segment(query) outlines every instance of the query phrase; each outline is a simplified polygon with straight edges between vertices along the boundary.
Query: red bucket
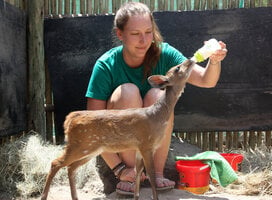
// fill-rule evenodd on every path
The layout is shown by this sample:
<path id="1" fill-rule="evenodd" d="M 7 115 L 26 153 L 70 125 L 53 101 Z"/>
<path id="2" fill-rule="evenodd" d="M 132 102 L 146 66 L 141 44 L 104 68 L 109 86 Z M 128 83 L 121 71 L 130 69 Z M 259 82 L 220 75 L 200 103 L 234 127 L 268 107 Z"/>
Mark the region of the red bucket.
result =
<path id="1" fill-rule="evenodd" d="M 202 194 L 209 190 L 210 173 L 210 169 L 209 165 L 205 164 L 200 161 L 196 160 L 180 160 L 176 162 L 176 168 L 179 173 L 180 179 L 178 184 L 178 188 L 184 190 L 197 194 Z"/>
<path id="2" fill-rule="evenodd" d="M 244 156 L 242 154 L 232 153 L 223 153 L 219 154 L 222 155 L 229 163 L 233 169 L 234 171 L 238 171 L 238 166 L 241 162 L 242 163 Z"/>

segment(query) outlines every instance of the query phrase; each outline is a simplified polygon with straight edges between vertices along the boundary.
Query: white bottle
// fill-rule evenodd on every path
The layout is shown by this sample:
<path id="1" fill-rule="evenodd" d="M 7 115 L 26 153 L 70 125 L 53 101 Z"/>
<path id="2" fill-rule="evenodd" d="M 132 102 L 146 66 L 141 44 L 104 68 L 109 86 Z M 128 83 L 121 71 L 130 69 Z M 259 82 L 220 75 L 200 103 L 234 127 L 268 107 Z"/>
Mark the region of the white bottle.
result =
<path id="1" fill-rule="evenodd" d="M 193 57 L 191 59 L 192 61 L 197 62 L 201 62 L 205 60 L 209 57 L 217 50 L 221 49 L 221 47 L 219 43 L 216 39 L 213 38 L 211 39 L 206 42 L 205 42 L 204 46 L 199 49 L 195 52 Z"/>

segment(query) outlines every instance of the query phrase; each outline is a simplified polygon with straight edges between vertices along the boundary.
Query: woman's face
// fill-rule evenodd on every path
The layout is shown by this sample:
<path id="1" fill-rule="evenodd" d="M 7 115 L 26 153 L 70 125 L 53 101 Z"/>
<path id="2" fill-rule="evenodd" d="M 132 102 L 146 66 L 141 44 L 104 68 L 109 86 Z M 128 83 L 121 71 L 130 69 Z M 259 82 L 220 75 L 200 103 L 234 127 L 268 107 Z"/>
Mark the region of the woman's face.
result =
<path id="1" fill-rule="evenodd" d="M 147 14 L 143 15 L 131 16 L 128 21 L 124 28 L 124 30 L 122 31 L 118 29 L 117 34 L 118 38 L 122 41 L 124 48 L 124 57 L 130 59 L 144 59 L 146 53 L 151 45 L 151 44 L 153 40 L 153 29 L 151 20 L 149 15 Z"/>

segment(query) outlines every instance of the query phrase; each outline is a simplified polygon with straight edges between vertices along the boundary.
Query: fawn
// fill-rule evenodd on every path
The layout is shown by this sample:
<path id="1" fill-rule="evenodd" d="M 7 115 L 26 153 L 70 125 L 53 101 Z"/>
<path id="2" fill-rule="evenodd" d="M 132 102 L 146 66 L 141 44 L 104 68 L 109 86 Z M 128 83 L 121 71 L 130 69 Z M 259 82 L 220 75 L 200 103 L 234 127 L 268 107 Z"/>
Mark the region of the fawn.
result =
<path id="1" fill-rule="evenodd" d="M 148 80 L 152 87 L 165 89 L 165 94 L 154 104 L 149 107 L 119 110 L 74 111 L 68 114 L 64 123 L 64 128 L 67 139 L 67 143 L 63 154 L 51 162 L 51 169 L 47 177 L 46 182 L 41 199 L 46 200 L 48 195 L 50 185 L 53 178 L 60 168 L 67 166 L 72 199 L 76 200 L 78 199 L 76 191 L 75 178 L 75 170 L 80 166 L 86 163 L 93 157 L 98 155 L 103 152 L 119 152 L 130 149 L 137 150 L 136 163 L 136 184 L 134 195 L 134 199 L 139 199 L 140 176 L 145 166 L 151 184 L 153 199 L 158 200 L 158 196 L 156 190 L 154 166 L 153 159 L 153 155 L 163 138 L 167 122 L 180 96 L 183 92 L 188 78 L 193 68 L 194 62 L 190 60 L 186 60 L 182 64 L 172 67 L 165 76 L 159 75 L 150 76 Z"/>

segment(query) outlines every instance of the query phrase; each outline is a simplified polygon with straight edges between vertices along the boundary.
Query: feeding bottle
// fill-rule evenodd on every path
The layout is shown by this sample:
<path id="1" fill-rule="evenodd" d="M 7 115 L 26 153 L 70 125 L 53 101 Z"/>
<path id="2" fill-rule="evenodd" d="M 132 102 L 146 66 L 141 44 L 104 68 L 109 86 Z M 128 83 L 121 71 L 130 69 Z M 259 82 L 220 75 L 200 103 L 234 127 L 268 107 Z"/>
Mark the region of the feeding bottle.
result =
<path id="1" fill-rule="evenodd" d="M 205 42 L 204 46 L 199 49 L 195 52 L 193 57 L 190 59 L 193 60 L 195 62 L 201 62 L 205 60 L 209 57 L 217 50 L 221 49 L 221 47 L 219 43 L 216 39 L 212 38 L 214 39 L 211 39 L 206 42 Z"/>

